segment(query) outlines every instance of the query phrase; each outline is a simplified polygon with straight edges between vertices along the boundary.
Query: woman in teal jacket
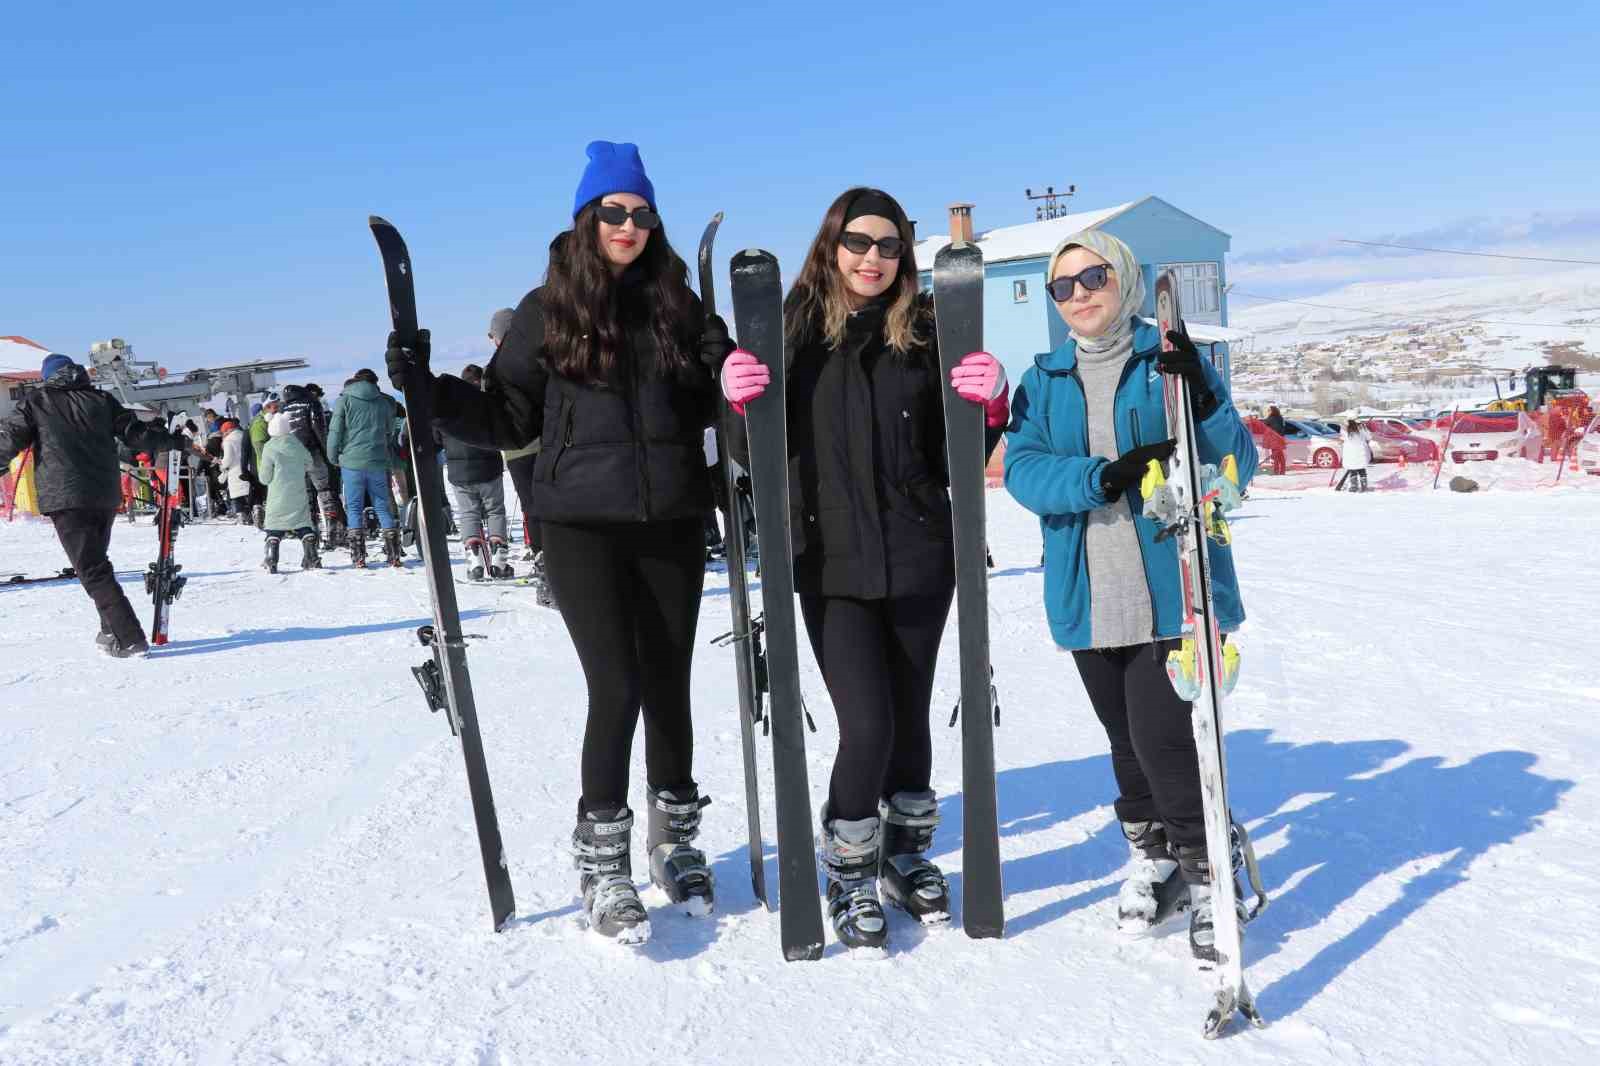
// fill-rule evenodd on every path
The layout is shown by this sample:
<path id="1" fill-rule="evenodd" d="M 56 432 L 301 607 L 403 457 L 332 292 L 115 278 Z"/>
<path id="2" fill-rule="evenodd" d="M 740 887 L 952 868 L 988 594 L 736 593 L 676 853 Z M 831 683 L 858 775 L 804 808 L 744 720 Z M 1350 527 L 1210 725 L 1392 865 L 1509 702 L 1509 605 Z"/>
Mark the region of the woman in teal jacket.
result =
<path id="1" fill-rule="evenodd" d="M 1060 349 L 1038 357 L 1015 394 L 1005 456 L 1005 486 L 1020 503 L 1040 516 L 1045 549 L 1045 606 L 1053 640 L 1072 655 L 1109 741 L 1118 790 L 1115 810 L 1134 851 L 1134 866 L 1119 898 L 1119 924 L 1140 931 L 1191 904 L 1190 940 L 1196 957 L 1213 958 L 1209 882 L 1198 766 L 1188 704 L 1175 693 L 1165 674 L 1165 659 L 1182 631 L 1182 600 L 1177 553 L 1172 539 L 1156 541 L 1157 524 L 1140 516 L 1143 500 L 1137 489 L 1150 460 L 1171 456 L 1161 374 L 1180 374 L 1189 381 L 1201 462 L 1218 464 L 1233 454 L 1244 486 L 1256 468 L 1256 449 L 1217 372 L 1183 333 L 1169 333 L 1176 350 L 1163 354 L 1158 329 L 1137 317 L 1146 289 L 1134 252 L 1116 238 L 1090 229 L 1063 240 L 1051 258 L 1048 289 L 1070 334 Z M 1214 607 L 1223 632 L 1235 630 L 1244 619 L 1230 548 L 1211 546 Z"/>

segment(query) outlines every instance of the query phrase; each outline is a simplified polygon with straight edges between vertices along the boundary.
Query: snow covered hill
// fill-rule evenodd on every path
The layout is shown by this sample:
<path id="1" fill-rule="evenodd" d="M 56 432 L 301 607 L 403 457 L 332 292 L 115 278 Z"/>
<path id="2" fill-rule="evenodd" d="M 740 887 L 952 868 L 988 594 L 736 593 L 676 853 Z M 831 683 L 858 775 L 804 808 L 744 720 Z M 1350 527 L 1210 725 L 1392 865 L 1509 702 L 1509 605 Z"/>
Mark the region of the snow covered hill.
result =
<path id="1" fill-rule="evenodd" d="M 926 933 L 894 914 L 888 959 L 783 963 L 776 918 L 754 902 L 744 856 L 741 766 L 730 657 L 705 642 L 729 625 L 725 579 L 708 579 L 695 677 L 698 775 L 712 797 L 703 838 L 718 877 L 720 910 L 711 921 L 658 914 L 651 944 L 631 953 L 580 931 L 568 853 L 584 702 L 581 674 L 560 622 L 522 590 L 461 587 L 470 658 L 520 915 L 504 934 L 491 931 L 459 751 L 440 716 L 428 714 L 408 668 L 424 658 L 412 633 L 430 614 L 420 572 L 331 572 L 262 574 L 259 534 L 218 524 L 185 529 L 177 548 L 191 582 L 173 613 L 174 644 L 144 660 L 112 661 L 92 651 L 93 610 L 73 583 L 0 588 L 0 809 L 0 1061 L 10 1066 L 200 1063 L 1067 1063 L 1392 1064 L 1580 1062 L 1600 1054 L 1600 937 L 1594 930 L 1600 714 L 1592 632 L 1600 572 L 1571 551 L 1600 524 L 1600 478 L 1569 478 L 1557 491 L 1457 494 L 1388 487 L 1364 496 L 1332 495 L 1312 477 L 1260 480 L 1234 523 L 1245 603 L 1244 669 L 1228 722 L 1234 804 L 1256 838 L 1273 903 L 1247 932 L 1247 969 L 1270 1027 L 1205 1044 L 1199 1030 L 1209 997 L 1181 934 L 1131 941 L 1112 932 L 1124 843 L 1114 823 L 1105 743 L 1071 664 L 1045 634 L 1037 524 L 1001 491 L 991 493 L 991 628 L 1004 717 L 996 738 L 1008 924 L 1003 941 L 970 941 L 956 928 Z M 959 732 L 942 727 L 958 688 L 954 632 L 943 647 L 935 697 L 935 780 L 946 820 L 935 847 L 959 899 L 962 820 Z M 64 563 L 45 523 L 0 524 L 0 572 L 49 573 Z M 805 650 L 804 689 L 821 731 L 807 739 L 813 798 L 820 801 L 836 735 L 826 693 Z M 151 557 L 155 533 L 143 523 L 117 525 L 112 554 L 142 615 L 148 612 L 137 573 Z M 766 801 L 768 884 L 776 884 L 770 790 Z"/>

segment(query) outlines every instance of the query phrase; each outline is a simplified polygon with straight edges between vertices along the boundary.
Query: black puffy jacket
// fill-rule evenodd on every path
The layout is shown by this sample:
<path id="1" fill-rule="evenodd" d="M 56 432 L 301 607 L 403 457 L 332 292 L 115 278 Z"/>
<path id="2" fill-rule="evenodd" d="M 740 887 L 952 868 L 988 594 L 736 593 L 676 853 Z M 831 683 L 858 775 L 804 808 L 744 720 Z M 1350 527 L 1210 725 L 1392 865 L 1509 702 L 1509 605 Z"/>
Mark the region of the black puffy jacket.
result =
<path id="1" fill-rule="evenodd" d="M 452 484 L 465 485 L 496 481 L 502 476 L 504 463 L 499 450 L 476 447 L 446 435 L 443 440 L 447 460 L 447 478 Z"/>
<path id="2" fill-rule="evenodd" d="M 842 344 L 836 349 L 818 337 L 786 353 L 791 530 L 796 590 L 807 594 L 869 599 L 938 594 L 954 586 L 953 530 L 947 472 L 940 369 L 932 315 L 922 299 L 922 342 L 902 357 L 890 352 L 883 337 L 885 302 L 872 303 L 850 317 Z M 739 432 L 732 446 L 737 459 L 746 453 L 748 443 Z M 992 452 L 1004 428 L 986 431 L 986 447 Z"/>
<path id="3" fill-rule="evenodd" d="M 487 370 L 484 391 L 448 374 L 435 379 L 435 415 L 446 435 L 481 447 L 512 450 L 542 441 L 533 476 L 533 513 L 542 520 L 578 523 L 647 522 L 703 516 L 713 506 L 703 447 L 704 433 L 716 410 L 715 381 L 692 350 L 687 367 L 664 374 L 648 321 L 647 291 L 625 275 L 616 298 L 627 348 L 619 354 L 616 380 L 601 386 L 570 379 L 552 371 L 545 349 L 540 290 L 531 291 L 518 305 L 512 325 Z M 703 324 L 697 302 L 690 332 L 697 335 Z"/>
<path id="4" fill-rule="evenodd" d="M 280 399 L 280 412 L 287 416 L 290 432 L 317 458 L 326 459 L 327 418 L 320 401 L 301 385 L 289 385 L 283 389 Z"/>
<path id="5" fill-rule="evenodd" d="M 28 392 L 15 412 L 0 424 L 0 471 L 22 450 L 34 446 L 35 481 L 41 514 L 49 514 L 70 509 L 116 510 L 122 503 L 118 450 L 119 441 L 136 450 L 156 452 L 189 447 L 183 437 L 167 433 L 158 423 L 144 423 L 109 393 L 94 388 L 83 366 L 72 364 L 57 371 L 39 387 Z"/>

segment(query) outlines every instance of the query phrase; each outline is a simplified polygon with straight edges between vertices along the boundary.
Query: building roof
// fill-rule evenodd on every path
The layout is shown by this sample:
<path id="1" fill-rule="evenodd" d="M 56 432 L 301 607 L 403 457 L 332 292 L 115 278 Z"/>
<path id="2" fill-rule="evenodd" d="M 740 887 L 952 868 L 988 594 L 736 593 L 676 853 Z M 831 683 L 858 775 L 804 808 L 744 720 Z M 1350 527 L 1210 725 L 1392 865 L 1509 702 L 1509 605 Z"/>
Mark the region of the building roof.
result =
<path id="1" fill-rule="evenodd" d="M 1097 228 L 1117 217 L 1158 197 L 1146 196 L 1137 200 L 1107 208 L 1070 214 L 1058 218 L 992 229 L 978 233 L 975 241 L 983 252 L 985 264 L 991 264 L 1047 257 L 1065 237 L 1083 230 Z M 951 242 L 948 232 L 918 240 L 914 247 L 920 270 L 930 270 L 935 253 Z M 1173 210 L 1192 218 L 1179 209 L 1160 201 Z M 1215 229 L 1207 223 L 1195 219 L 1196 223 Z"/>
<path id="2" fill-rule="evenodd" d="M 0 336 L 0 372 L 10 376 L 20 372 L 33 371 L 36 377 L 44 355 L 49 354 L 49 350 L 25 337 L 13 336 Z"/>

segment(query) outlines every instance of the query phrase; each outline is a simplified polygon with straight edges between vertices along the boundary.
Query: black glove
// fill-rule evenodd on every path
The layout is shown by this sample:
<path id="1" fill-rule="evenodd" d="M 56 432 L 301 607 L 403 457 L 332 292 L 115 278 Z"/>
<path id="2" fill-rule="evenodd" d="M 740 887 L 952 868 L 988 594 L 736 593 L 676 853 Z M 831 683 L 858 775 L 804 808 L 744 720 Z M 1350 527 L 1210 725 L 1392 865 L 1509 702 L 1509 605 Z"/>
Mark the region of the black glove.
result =
<path id="1" fill-rule="evenodd" d="M 1100 484 L 1109 504 L 1118 500 L 1126 489 L 1138 484 L 1145 475 L 1149 461 L 1154 460 L 1166 461 L 1175 452 L 1176 440 L 1168 440 L 1138 447 L 1110 462 L 1100 471 Z"/>
<path id="2" fill-rule="evenodd" d="M 430 380 L 429 363 L 431 352 L 431 335 L 428 329 L 418 329 L 411 338 L 402 337 L 398 330 L 389 333 L 385 355 L 386 368 L 392 386 L 403 393 L 406 386 L 408 373 L 415 373 L 417 384 L 425 384 Z"/>
<path id="3" fill-rule="evenodd" d="M 1187 333 L 1186 327 L 1180 321 L 1180 330 L 1169 330 L 1166 335 L 1167 340 L 1174 346 L 1172 351 L 1164 351 L 1159 354 L 1157 364 L 1161 373 L 1181 375 L 1188 382 L 1191 405 L 1196 421 L 1203 421 L 1215 412 L 1219 401 L 1206 382 L 1201 363 L 1201 356 Z"/>
<path id="4" fill-rule="evenodd" d="M 700 349 L 700 357 L 703 364 L 715 375 L 720 373 L 723 362 L 735 347 L 730 337 L 726 323 L 721 316 L 714 314 L 709 317 L 702 334 Z"/>

